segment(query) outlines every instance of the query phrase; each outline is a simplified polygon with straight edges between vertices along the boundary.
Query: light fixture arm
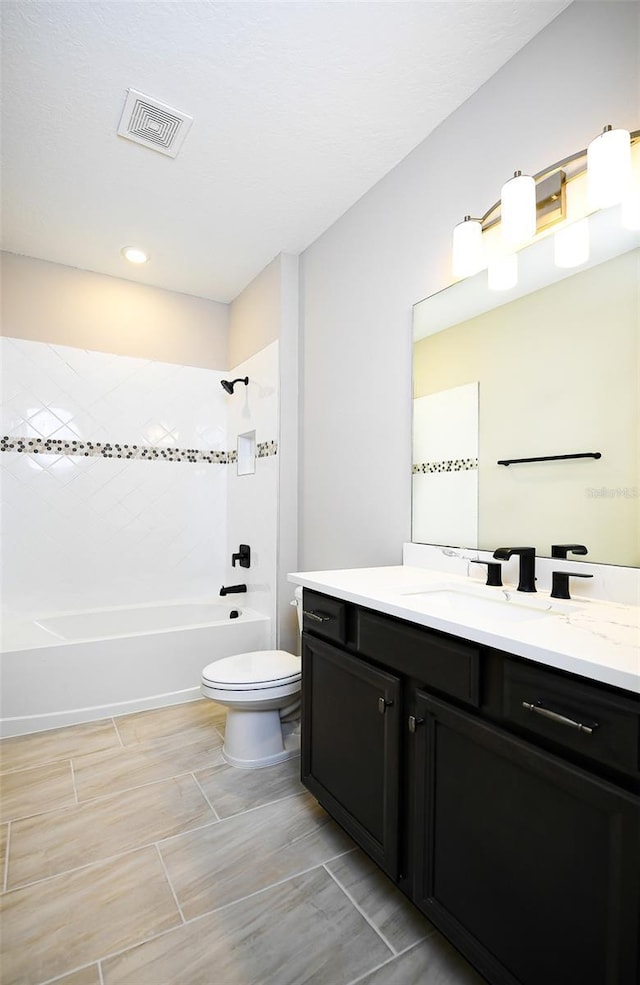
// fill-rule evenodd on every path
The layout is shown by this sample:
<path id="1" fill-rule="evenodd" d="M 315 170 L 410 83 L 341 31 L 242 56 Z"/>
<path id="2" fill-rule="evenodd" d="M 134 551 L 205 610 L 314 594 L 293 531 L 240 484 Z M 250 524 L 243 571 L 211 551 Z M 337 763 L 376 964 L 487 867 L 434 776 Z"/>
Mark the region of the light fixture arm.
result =
<path id="1" fill-rule="evenodd" d="M 556 162 L 533 175 L 537 185 L 541 180 L 557 172 L 566 170 L 568 166 L 579 160 L 584 159 L 584 165 L 573 170 L 568 177 L 572 178 L 586 171 L 587 148 L 585 148 Z M 490 228 L 499 220 L 498 216 L 492 219 L 493 213 L 499 213 L 502 201 L 498 200 L 480 217 L 473 217 L 482 224 L 483 230 Z M 630 132 L 630 137 L 632 145 L 640 139 L 640 129 Z"/>

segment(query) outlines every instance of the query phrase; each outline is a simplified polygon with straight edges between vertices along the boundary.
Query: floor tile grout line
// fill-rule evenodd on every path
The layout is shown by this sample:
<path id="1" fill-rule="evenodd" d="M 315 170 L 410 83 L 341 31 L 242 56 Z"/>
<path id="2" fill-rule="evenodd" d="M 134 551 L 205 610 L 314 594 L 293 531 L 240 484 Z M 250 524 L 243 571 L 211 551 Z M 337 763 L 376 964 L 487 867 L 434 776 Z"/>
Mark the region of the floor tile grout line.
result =
<path id="1" fill-rule="evenodd" d="M 163 871 L 171 892 L 183 926 L 187 922 L 180 903 L 175 889 L 172 882 L 164 860 L 161 853 L 158 842 L 154 845 Z"/>
<path id="2" fill-rule="evenodd" d="M 108 793 L 90 797 L 84 800 L 79 799 L 74 803 L 63 805 L 45 810 L 36 811 L 35 813 L 22 815 L 10 818 L 5 818 L 1 823 L 8 823 L 9 820 L 14 821 L 21 821 L 50 814 L 60 810 L 67 810 L 76 807 L 82 807 L 99 802 L 110 797 L 114 797 L 158 783 L 164 782 L 190 775 L 192 771 L 187 770 L 183 772 L 162 777 L 144 782 L 131 787 L 126 787 L 111 791 Z M 203 767 L 206 769 L 212 767 Z M 72 760 L 69 761 L 73 764 Z"/>
<path id="3" fill-rule="evenodd" d="M 219 821 L 221 820 L 220 816 L 214 807 L 206 793 L 194 773 L 190 773 L 193 779 L 208 805 L 213 813 L 216 820 Z"/>
<path id="4" fill-rule="evenodd" d="M 34 765 L 24 766 L 6 770 L 0 772 L 0 778 L 9 776 L 22 772 L 28 772 L 65 763 L 73 757 L 66 755 Z M 100 752 L 104 750 L 96 750 L 96 752 Z"/>
<path id="5" fill-rule="evenodd" d="M 398 952 L 398 957 L 399 957 L 409 952 L 423 942 L 433 936 L 437 933 L 437 929 L 433 925 L 431 929 L 424 937 L 422 937 L 418 940 L 413 942 Z"/>
<path id="6" fill-rule="evenodd" d="M 271 804 L 263 805 L 248 810 L 229 817 L 206 822 L 206 823 L 169 835 L 165 838 L 144 843 L 128 849 L 84 863 L 80 865 L 51 874 L 30 882 L 21 883 L 6 890 L 9 894 L 26 888 L 30 888 L 52 879 L 83 870 L 95 865 L 104 864 L 115 859 L 131 854 L 134 852 L 161 844 L 166 841 L 188 835 L 194 832 L 203 830 L 228 821 L 232 821 L 236 818 L 248 813 L 258 810 L 262 807 L 272 806 L 275 803 L 280 803 L 293 797 L 301 796 L 299 794 L 292 794 L 283 798 L 279 801 L 275 801 Z M 89 802 L 82 802 L 76 805 L 69 805 L 59 810 L 69 810 L 75 807 L 82 808 L 90 803 L 96 802 L 94 800 Z M 326 860 L 327 862 L 332 861 L 355 850 L 353 847 L 345 851 L 333 856 Z M 29 819 L 30 816 L 26 818 L 11 819 L 14 820 L 22 820 Z M 120 792 L 115 794 L 106 796 L 118 796 Z M 31 816 L 45 816 L 43 814 Z M 182 776 L 191 774 L 179 774 Z M 8 854 L 7 859 L 6 865 L 8 865 Z M 146 784 L 142 786 L 152 785 Z"/>
<path id="7" fill-rule="evenodd" d="M 110 952 L 91 962 L 100 964 L 103 962 L 122 955 L 152 941 L 156 941 L 167 935 L 198 922 L 214 914 L 259 895 L 299 877 L 324 868 L 324 863 L 319 863 L 309 868 L 295 873 L 279 881 L 264 887 L 236 900 L 224 904 L 190 918 L 185 918 L 184 923 L 174 926 L 145 938 L 117 951 Z M 51 985 L 57 979 L 48 979 L 38 985 Z M 341 856 L 334 856 L 326 861 L 331 861 Z M 72 973 L 67 971 L 64 975 Z"/>
<path id="8" fill-rule="evenodd" d="M 9 857 L 11 842 L 11 821 L 7 821 L 7 835 L 5 847 L 4 872 L 3 873 L 3 885 L 2 892 L 6 893 L 8 888 L 9 866 Z"/>
<path id="9" fill-rule="evenodd" d="M 423 937 L 399 951 L 392 957 L 386 960 L 368 971 L 361 974 L 355 979 L 351 980 L 347 985 L 358 985 L 369 977 L 368 976 L 389 965 L 397 960 L 417 947 L 432 936 L 437 932 L 434 926 L 431 931 Z"/>
<path id="10" fill-rule="evenodd" d="M 2 759 L 2 743 L 13 738 L 19 738 L 23 736 L 8 736 L 0 740 L 0 776 L 6 775 L 29 770 L 38 769 L 53 765 L 64 761 L 74 757 L 74 755 L 85 756 L 116 749 L 120 746 L 107 746 L 86 752 L 68 755 L 68 753 L 46 759 L 34 764 L 21 765 L 10 767 L 6 769 L 1 769 Z M 46 730 L 42 732 L 26 733 L 24 735 L 46 735 Z M 74 724 L 69 726 L 62 726 L 59 728 L 75 728 Z M 101 719 L 100 722 L 110 721 L 108 719 Z"/>
<path id="11" fill-rule="evenodd" d="M 97 965 L 100 985 L 104 985 L 104 979 L 102 966 L 102 962 L 103 961 L 99 960 L 96 963 Z"/>
<path id="12" fill-rule="evenodd" d="M 156 779 L 143 782 L 130 787 L 119 788 L 108 793 L 98 795 L 79 801 L 79 805 L 93 803 L 104 799 L 108 797 L 122 794 L 158 783 L 180 778 L 184 776 L 192 775 L 193 771 L 188 769 L 181 772 L 161 777 Z M 202 767 L 205 769 L 212 767 Z"/>
<path id="13" fill-rule="evenodd" d="M 66 978 L 73 975 L 90 968 L 94 965 L 98 965 L 99 976 L 101 985 L 105 985 L 101 976 L 101 971 L 99 966 L 100 962 L 99 960 L 93 960 L 89 962 L 75 967 L 54 977 L 39 981 L 37 985 L 55 985 Z"/>
<path id="14" fill-rule="evenodd" d="M 357 976 L 357 978 L 350 980 L 346 985 L 359 985 L 359 983 L 366 982 L 366 980 L 369 976 L 394 963 L 404 952 L 400 952 L 400 954 L 392 955 L 384 961 L 363 973 Z"/>
<path id="15" fill-rule="evenodd" d="M 213 821 L 170 836 L 166 838 L 145 843 L 117 853 L 48 875 L 34 881 L 20 884 L 7 889 L 5 893 L 9 896 L 24 889 L 30 889 L 41 884 L 62 876 L 67 876 L 90 868 L 94 866 L 103 865 L 136 852 L 155 847 L 159 852 L 159 846 L 166 841 L 220 824 L 222 821 Z M 290 878 L 304 874 L 322 866 L 323 862 L 289 876 L 279 881 L 232 902 L 239 902 L 267 889 L 285 882 Z M 325 860 L 327 862 L 334 861 L 356 849 L 349 849 Z M 213 909 L 220 909 L 224 907 L 217 907 Z M 222 906 L 233 905 L 229 903 Z"/>
<path id="16" fill-rule="evenodd" d="M 245 815 L 273 805 L 293 798 L 302 796 L 306 791 L 302 789 L 301 791 L 288 794 L 279 799 L 255 806 L 225 817 L 220 817 L 220 823 L 224 823 L 226 821 L 231 821 Z"/>
<path id="17" fill-rule="evenodd" d="M 35 764 L 22 765 L 2 769 L 2 743 L 18 736 L 9 736 L 4 739 L 0 739 L 0 776 L 2 775 L 46 767 L 72 758 L 76 758 L 123 749 L 130 750 L 141 744 L 164 739 L 179 738 L 181 733 L 174 733 L 170 732 L 146 738 L 127 745 L 123 741 L 114 717 L 99 720 L 101 724 L 109 723 L 113 725 L 119 744 L 114 746 L 109 745 L 86 752 L 80 752 L 63 755 L 54 755 Z M 210 736 L 212 731 L 216 733 L 222 746 L 224 742 L 224 737 L 214 723 L 212 729 L 208 723 L 197 722 L 189 728 L 195 728 Z M 41 733 L 26 733 L 26 735 L 46 735 L 46 730 Z M 77 726 L 71 725 L 60 728 L 74 728 Z"/>
<path id="18" fill-rule="evenodd" d="M 112 717 L 111 720 L 117 736 L 121 747 L 125 749 L 125 745 L 123 741 L 119 730 L 116 721 L 115 717 Z"/>
<path id="19" fill-rule="evenodd" d="M 79 800 L 76 782 L 75 773 L 73 765 L 73 760 L 69 758 L 69 764 L 71 772 L 71 776 L 74 794 L 76 806 L 81 802 Z"/>
<path id="20" fill-rule="evenodd" d="M 23 821 L 29 820 L 36 817 L 43 817 L 56 812 L 60 810 L 71 809 L 80 805 L 74 801 L 67 804 L 59 804 L 58 806 L 42 810 L 39 810 L 31 814 L 22 814 L 12 817 L 6 817 L 1 820 L 0 823 L 5 823 Z"/>
<path id="21" fill-rule="evenodd" d="M 6 895 L 9 896 L 14 893 L 26 889 L 30 889 L 57 878 L 72 875 L 90 868 L 96 866 L 104 865 L 113 861 L 146 849 L 153 848 L 161 842 L 155 840 L 97 859 L 42 877 L 31 882 L 23 883 L 7 889 Z M 195 831 L 208 826 L 204 825 L 198 828 L 188 829 Z M 178 835 L 171 835 L 167 838 L 162 840 L 169 840 Z"/>
<path id="22" fill-rule="evenodd" d="M 326 862 L 322 866 L 335 883 L 364 919 L 380 938 L 389 949 L 394 957 L 398 955 L 398 951 L 390 942 L 384 933 L 380 930 L 357 902 L 353 896 L 339 880 L 330 870 L 327 866 Z"/>
<path id="23" fill-rule="evenodd" d="M 408 946 L 397 952 L 397 954 L 378 965 L 368 971 L 361 974 L 356 978 L 350 981 L 347 985 L 358 985 L 362 982 L 365 982 L 368 976 L 393 963 L 398 959 L 413 950 L 436 933 L 436 928 L 434 927 L 431 932 L 419 940 L 413 942 Z"/>
<path id="24" fill-rule="evenodd" d="M 79 800 L 75 803 L 66 804 L 43 811 L 39 811 L 33 814 L 22 815 L 6 819 L 0 823 L 5 823 L 29 820 L 36 817 L 43 817 L 57 812 L 70 810 L 76 807 L 82 808 L 99 803 L 110 798 L 115 798 L 134 791 L 156 784 L 165 783 L 186 776 L 192 775 L 189 771 L 176 774 L 145 782 L 132 787 L 127 787 L 113 791 L 83 800 Z"/>

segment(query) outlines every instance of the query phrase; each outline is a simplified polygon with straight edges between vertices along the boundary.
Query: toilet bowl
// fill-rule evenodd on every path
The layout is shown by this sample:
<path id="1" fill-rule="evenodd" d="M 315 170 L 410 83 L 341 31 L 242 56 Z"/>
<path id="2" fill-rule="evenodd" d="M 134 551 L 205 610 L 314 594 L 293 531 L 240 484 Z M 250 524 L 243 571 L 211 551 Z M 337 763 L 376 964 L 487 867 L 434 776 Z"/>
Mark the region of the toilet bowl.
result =
<path id="1" fill-rule="evenodd" d="M 233 766 L 249 769 L 269 766 L 299 755 L 299 734 L 287 728 L 286 738 L 283 734 L 283 719 L 294 718 L 300 707 L 301 673 L 301 658 L 282 650 L 263 650 L 237 654 L 215 661 L 204 668 L 201 680 L 201 691 L 204 696 L 213 699 L 227 709 L 224 742 L 222 754 L 226 762 Z M 302 619 L 302 589 L 296 589 L 299 625 Z"/>

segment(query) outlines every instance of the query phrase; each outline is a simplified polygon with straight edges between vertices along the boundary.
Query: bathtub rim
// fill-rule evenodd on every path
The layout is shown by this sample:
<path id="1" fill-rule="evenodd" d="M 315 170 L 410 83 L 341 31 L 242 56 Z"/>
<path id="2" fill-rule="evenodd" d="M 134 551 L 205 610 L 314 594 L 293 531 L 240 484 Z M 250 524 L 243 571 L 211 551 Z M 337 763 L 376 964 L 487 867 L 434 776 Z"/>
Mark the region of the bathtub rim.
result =
<path id="1" fill-rule="evenodd" d="M 42 640 L 27 640 L 17 645 L 15 641 L 5 646 L 5 632 L 0 632 L 0 657 L 4 654 L 34 649 L 117 640 L 178 632 L 182 630 L 202 629 L 220 625 L 226 625 L 230 622 L 245 623 L 271 619 L 268 615 L 251 608 L 201 598 L 199 599 L 172 600 L 134 605 L 105 606 L 91 609 L 56 611 L 41 613 L 9 614 L 7 621 L 10 628 L 12 619 L 15 624 L 34 626 L 40 631 L 47 634 L 47 638 Z M 41 625 L 40 620 L 116 612 L 120 611 L 165 609 L 173 605 L 207 604 L 225 608 L 229 613 L 234 609 L 240 609 L 240 615 L 231 621 L 230 617 L 204 622 L 196 622 L 160 628 L 152 627 L 145 630 L 122 632 L 116 634 L 96 635 L 70 638 L 61 636 Z"/>

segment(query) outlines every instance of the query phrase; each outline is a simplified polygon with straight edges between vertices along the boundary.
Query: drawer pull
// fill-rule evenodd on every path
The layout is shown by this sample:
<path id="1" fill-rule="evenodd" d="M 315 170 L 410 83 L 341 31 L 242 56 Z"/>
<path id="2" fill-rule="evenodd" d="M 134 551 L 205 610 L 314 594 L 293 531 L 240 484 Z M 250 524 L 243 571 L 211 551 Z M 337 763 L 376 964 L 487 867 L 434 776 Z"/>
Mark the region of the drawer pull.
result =
<path id="1" fill-rule="evenodd" d="M 312 610 L 303 610 L 303 615 L 315 621 L 322 623 L 331 620 L 331 616 L 325 613 L 320 612 L 316 612 Z"/>
<path id="2" fill-rule="evenodd" d="M 384 715 L 387 707 L 393 705 L 393 700 L 388 700 L 381 696 L 378 699 L 378 710 L 380 714 Z"/>
<path id="3" fill-rule="evenodd" d="M 540 715 L 554 721 L 590 735 L 596 730 L 598 724 L 586 725 L 576 721 L 544 707 L 540 704 L 533 704 L 522 700 L 522 707 L 529 711 Z"/>
<path id="4" fill-rule="evenodd" d="M 410 733 L 416 733 L 416 728 L 424 722 L 424 718 L 418 718 L 412 715 L 408 717 L 408 726 Z"/>

